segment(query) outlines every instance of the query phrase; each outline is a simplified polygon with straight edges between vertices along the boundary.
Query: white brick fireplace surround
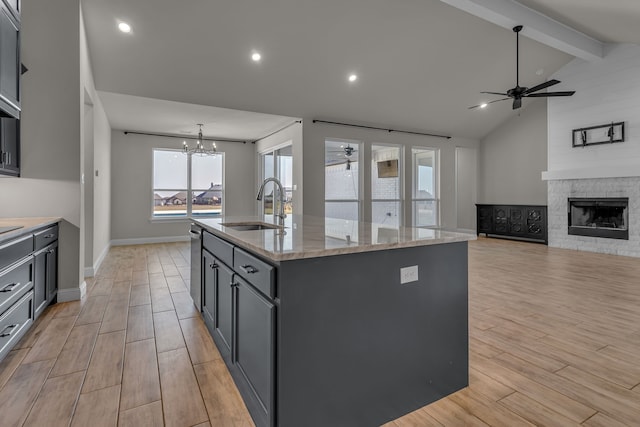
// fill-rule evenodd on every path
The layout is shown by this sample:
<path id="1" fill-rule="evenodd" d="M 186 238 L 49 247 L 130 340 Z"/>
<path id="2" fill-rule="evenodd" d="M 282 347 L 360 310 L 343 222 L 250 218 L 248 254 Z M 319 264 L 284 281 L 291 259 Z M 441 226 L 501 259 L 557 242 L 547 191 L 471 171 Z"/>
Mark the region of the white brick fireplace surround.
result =
<path id="1" fill-rule="evenodd" d="M 623 178 L 570 179 L 562 180 L 553 180 L 548 182 L 548 246 L 570 249 L 628 256 L 640 257 L 640 177 Z M 572 235 L 568 235 L 568 199 L 575 197 L 585 198 L 629 197 L 628 217 L 629 240 L 625 240 Z"/>
<path id="2" fill-rule="evenodd" d="M 576 90 L 575 96 L 563 98 L 549 98 L 547 111 L 548 135 L 548 170 L 542 173 L 542 179 L 548 182 L 548 246 L 612 254 L 640 257 L 640 46 L 631 44 L 606 45 L 606 53 L 604 59 L 593 61 L 575 59 L 555 73 L 552 77 L 562 81 L 553 90 Z M 582 198 L 628 197 L 629 201 L 628 212 L 629 240 L 573 235 L 568 235 L 568 199 L 573 197 Z M 625 122 L 625 142 L 572 148 L 572 129 L 608 124 L 614 122 Z"/>

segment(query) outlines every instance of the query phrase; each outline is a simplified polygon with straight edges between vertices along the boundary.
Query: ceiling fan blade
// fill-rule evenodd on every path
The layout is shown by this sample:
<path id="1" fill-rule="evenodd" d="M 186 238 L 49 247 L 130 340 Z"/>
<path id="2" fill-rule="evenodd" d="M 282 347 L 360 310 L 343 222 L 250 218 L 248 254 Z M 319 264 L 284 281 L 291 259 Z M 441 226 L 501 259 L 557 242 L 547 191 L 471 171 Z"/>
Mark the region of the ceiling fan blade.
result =
<path id="1" fill-rule="evenodd" d="M 481 107 L 481 105 L 486 104 L 491 104 L 493 103 L 502 101 L 510 99 L 511 98 L 501 98 L 503 99 L 494 100 L 486 103 L 480 104 L 470 107 L 467 108 L 469 109 L 473 109 Z"/>
<path id="2" fill-rule="evenodd" d="M 523 93 L 525 94 L 529 94 L 546 88 L 560 83 L 560 81 L 553 79 L 528 89 Z"/>
<path id="3" fill-rule="evenodd" d="M 513 109 L 517 109 L 521 108 L 522 102 L 521 98 L 515 98 L 513 102 L 512 110 Z"/>
<path id="4" fill-rule="evenodd" d="M 493 92 L 484 91 L 479 93 L 486 94 L 490 94 L 497 95 L 508 96 L 508 94 L 507 93 L 503 93 Z"/>
<path id="5" fill-rule="evenodd" d="M 560 92 L 550 92 L 534 94 L 529 94 L 523 96 L 530 97 L 552 97 L 567 96 L 571 96 L 576 92 L 574 91 L 564 91 Z"/>

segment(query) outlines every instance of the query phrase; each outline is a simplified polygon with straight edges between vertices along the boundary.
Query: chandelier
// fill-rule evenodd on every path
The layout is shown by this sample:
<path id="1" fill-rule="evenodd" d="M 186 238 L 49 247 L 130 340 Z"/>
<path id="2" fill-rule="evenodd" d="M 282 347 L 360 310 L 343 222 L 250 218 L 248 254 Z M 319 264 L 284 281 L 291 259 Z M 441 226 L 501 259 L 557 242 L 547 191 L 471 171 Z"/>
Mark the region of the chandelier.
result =
<path id="1" fill-rule="evenodd" d="M 209 155 L 218 155 L 216 144 L 215 142 L 212 142 L 211 148 L 205 147 L 203 138 L 202 129 L 203 124 L 197 124 L 199 127 L 198 137 L 194 148 L 189 147 L 186 141 L 183 141 L 183 152 L 186 154 L 193 154 L 202 156 Z"/>

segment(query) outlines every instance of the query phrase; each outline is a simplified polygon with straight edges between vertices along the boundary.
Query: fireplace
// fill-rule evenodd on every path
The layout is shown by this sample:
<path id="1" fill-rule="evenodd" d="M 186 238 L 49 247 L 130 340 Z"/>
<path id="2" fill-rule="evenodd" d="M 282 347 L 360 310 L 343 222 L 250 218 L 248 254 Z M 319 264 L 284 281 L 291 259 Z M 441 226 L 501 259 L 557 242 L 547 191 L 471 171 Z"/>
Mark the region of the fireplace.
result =
<path id="1" fill-rule="evenodd" d="M 577 235 L 629 240 L 628 221 L 628 198 L 568 198 L 568 234 L 573 235 Z"/>

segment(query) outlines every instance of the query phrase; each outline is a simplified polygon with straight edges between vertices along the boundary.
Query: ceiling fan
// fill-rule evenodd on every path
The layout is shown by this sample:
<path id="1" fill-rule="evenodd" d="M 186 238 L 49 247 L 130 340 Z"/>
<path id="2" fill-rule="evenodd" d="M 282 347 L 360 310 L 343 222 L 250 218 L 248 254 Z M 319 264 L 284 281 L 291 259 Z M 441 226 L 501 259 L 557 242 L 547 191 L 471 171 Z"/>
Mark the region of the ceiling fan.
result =
<path id="1" fill-rule="evenodd" d="M 347 158 L 352 157 L 353 153 L 357 152 L 357 149 L 349 144 L 345 145 L 347 146 L 341 146 L 341 150 L 330 150 L 326 152 L 331 153 L 335 153 L 342 154 Z"/>
<path id="2" fill-rule="evenodd" d="M 560 81 L 553 79 L 530 88 L 519 86 L 519 34 L 523 27 L 524 26 L 519 25 L 512 28 L 516 35 L 517 54 L 516 59 L 516 86 L 513 88 L 506 91 L 506 93 L 492 92 L 482 92 L 480 93 L 505 96 L 504 98 L 469 107 L 469 109 L 484 108 L 489 104 L 506 100 L 513 99 L 513 103 L 512 107 L 514 110 L 520 108 L 522 104 L 522 98 L 527 97 L 549 97 L 572 96 L 576 91 L 547 92 L 541 93 L 534 93 L 559 83 Z"/>

